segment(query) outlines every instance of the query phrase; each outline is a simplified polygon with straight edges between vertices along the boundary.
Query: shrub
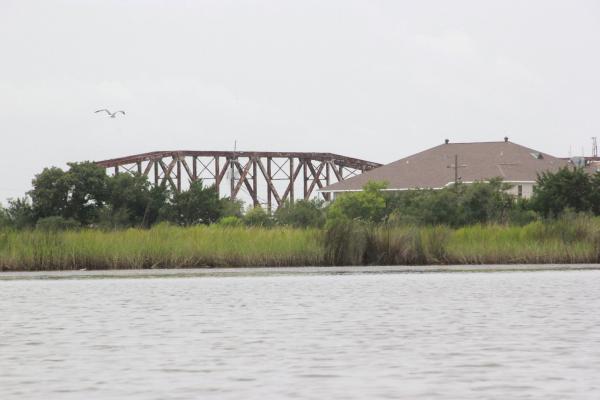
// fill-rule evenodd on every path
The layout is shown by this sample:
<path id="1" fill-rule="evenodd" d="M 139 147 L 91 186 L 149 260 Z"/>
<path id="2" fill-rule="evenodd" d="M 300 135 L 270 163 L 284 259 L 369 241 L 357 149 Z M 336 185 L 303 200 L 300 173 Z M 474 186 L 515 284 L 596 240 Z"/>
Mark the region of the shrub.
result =
<path id="1" fill-rule="evenodd" d="M 169 203 L 162 209 L 162 219 L 179 225 L 186 226 L 201 224 L 210 224 L 217 221 L 222 216 L 222 204 L 215 186 L 205 187 L 201 179 L 191 183 L 188 190 L 173 194 Z"/>
<path id="2" fill-rule="evenodd" d="M 325 222 L 325 218 L 323 206 L 323 201 L 319 200 L 300 200 L 294 203 L 286 202 L 274 212 L 274 217 L 278 225 L 284 225 L 298 228 L 313 227 L 322 227 Z"/>
<path id="3" fill-rule="evenodd" d="M 7 210 L 4 209 L 0 203 L 0 229 L 6 228 L 12 226 Z"/>
<path id="4" fill-rule="evenodd" d="M 80 223 L 72 219 L 66 219 L 62 217 L 58 216 L 50 216 L 38 220 L 36 224 L 36 229 L 44 231 L 55 231 L 74 230 L 80 228 Z"/>
<path id="5" fill-rule="evenodd" d="M 388 185 L 384 182 L 369 182 L 364 187 L 362 191 L 354 193 L 346 193 L 339 195 L 329 208 L 327 216 L 328 223 L 334 224 L 339 220 L 358 220 L 376 223 L 383 221 L 386 215 L 386 200 L 382 191 Z"/>
<path id="6" fill-rule="evenodd" d="M 27 197 L 12 199 L 8 200 L 9 206 L 6 210 L 6 214 L 8 217 L 11 226 L 17 229 L 23 229 L 35 227 L 35 222 L 36 220 L 33 208 Z"/>
<path id="7" fill-rule="evenodd" d="M 244 202 L 238 199 L 232 200 L 229 198 L 225 197 L 220 199 L 221 205 L 221 210 L 222 218 L 225 217 L 234 216 L 241 219 L 243 216 Z"/>
<path id="8" fill-rule="evenodd" d="M 239 227 L 243 225 L 242 219 L 238 218 L 240 217 L 235 216 L 231 215 L 233 216 L 227 216 L 220 219 L 217 224 L 222 227 Z"/>
<path id="9" fill-rule="evenodd" d="M 594 192 L 598 192 L 593 187 L 593 183 L 599 180 L 596 178 L 592 179 L 582 168 L 572 168 L 565 167 L 555 172 L 545 172 L 539 175 L 537 181 L 531 203 L 533 208 L 545 217 L 558 215 L 567 209 L 571 209 L 577 212 L 583 212 L 592 210 L 592 201 L 594 197 Z"/>
<path id="10" fill-rule="evenodd" d="M 269 214 L 260 206 L 257 206 L 249 210 L 248 210 L 243 219 L 245 225 L 249 226 L 260 227 L 271 227 L 273 224 L 273 220 Z"/>

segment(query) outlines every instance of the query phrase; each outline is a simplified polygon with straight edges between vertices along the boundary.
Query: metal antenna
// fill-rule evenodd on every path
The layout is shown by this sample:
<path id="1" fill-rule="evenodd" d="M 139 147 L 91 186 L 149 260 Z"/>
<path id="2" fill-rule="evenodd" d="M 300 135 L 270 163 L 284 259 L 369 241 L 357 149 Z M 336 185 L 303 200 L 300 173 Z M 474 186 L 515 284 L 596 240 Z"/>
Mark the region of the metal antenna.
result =
<path id="1" fill-rule="evenodd" d="M 598 150 L 597 137 L 592 137 L 592 156 L 595 158 L 599 157 L 598 156 Z"/>

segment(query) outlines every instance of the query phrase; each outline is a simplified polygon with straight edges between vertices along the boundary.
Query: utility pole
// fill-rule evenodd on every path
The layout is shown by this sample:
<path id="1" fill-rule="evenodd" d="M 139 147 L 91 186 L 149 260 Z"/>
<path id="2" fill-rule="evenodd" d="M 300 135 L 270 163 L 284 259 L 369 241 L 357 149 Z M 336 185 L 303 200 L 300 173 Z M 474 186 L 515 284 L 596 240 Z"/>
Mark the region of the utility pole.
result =
<path id="1" fill-rule="evenodd" d="M 454 179 L 455 187 L 458 183 L 458 155 L 455 155 L 454 165 L 454 169 L 455 175 Z"/>
<path id="2" fill-rule="evenodd" d="M 598 156 L 598 150 L 597 137 L 592 137 L 592 156 L 595 158 L 599 157 Z"/>
<path id="3" fill-rule="evenodd" d="M 454 169 L 454 183 L 455 187 L 459 182 L 459 178 L 460 180 L 458 173 L 459 168 L 463 168 L 467 167 L 467 164 L 463 164 L 459 165 L 458 162 L 458 156 L 459 155 L 455 154 L 454 159 L 454 164 L 446 166 L 448 167 L 446 168 L 450 168 Z"/>

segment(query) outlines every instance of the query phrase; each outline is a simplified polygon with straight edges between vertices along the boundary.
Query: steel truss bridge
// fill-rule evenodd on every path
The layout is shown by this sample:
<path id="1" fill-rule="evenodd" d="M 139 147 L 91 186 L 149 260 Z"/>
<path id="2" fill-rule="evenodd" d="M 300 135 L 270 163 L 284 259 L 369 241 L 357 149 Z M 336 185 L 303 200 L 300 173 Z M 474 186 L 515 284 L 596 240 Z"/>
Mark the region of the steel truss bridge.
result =
<path id="1" fill-rule="evenodd" d="M 344 180 L 368 170 L 381 166 L 381 164 L 329 153 L 285 152 L 206 151 L 160 151 L 95 162 L 112 174 L 127 173 L 144 175 L 155 185 L 168 185 L 174 192 L 186 189 L 190 183 L 200 179 L 207 184 L 214 184 L 220 196 L 228 196 L 233 200 L 241 196 L 249 197 L 254 206 L 263 205 L 271 210 L 280 206 L 285 202 L 301 198 L 307 200 L 315 196 L 315 191 L 330 184 Z M 330 193 L 320 193 L 325 200 L 330 200 Z"/>

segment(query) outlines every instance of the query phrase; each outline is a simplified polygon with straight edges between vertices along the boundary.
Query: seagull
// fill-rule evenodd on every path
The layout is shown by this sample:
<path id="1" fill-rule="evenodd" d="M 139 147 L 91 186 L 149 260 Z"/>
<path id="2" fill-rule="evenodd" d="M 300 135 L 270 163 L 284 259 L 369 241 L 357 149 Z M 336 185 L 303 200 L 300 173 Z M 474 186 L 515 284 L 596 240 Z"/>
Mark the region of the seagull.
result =
<path id="1" fill-rule="evenodd" d="M 95 113 L 104 112 L 105 112 L 112 118 L 116 118 L 116 115 L 120 113 L 123 113 L 121 114 L 125 115 L 125 112 L 121 110 L 112 113 L 107 109 L 102 109 L 95 111 Z"/>

